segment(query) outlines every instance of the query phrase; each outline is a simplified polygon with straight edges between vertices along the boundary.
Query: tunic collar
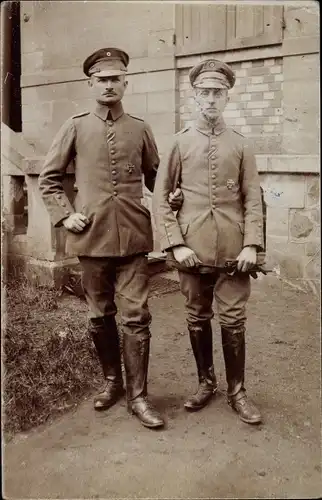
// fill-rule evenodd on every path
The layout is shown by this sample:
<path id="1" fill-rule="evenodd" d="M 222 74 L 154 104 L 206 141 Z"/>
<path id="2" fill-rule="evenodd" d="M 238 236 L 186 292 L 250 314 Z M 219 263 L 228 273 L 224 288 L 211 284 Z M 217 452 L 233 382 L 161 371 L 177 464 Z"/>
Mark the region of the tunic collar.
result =
<path id="1" fill-rule="evenodd" d="M 111 108 L 108 107 L 108 106 L 97 103 L 94 109 L 94 114 L 100 118 L 105 121 L 107 120 L 108 116 L 114 121 L 121 117 L 124 113 L 123 107 L 121 101 Z"/>
<path id="2" fill-rule="evenodd" d="M 222 116 L 220 116 L 214 125 L 213 125 L 206 120 L 201 114 L 196 121 L 195 126 L 198 131 L 206 135 L 219 135 L 227 129 L 226 125 L 224 120 Z"/>

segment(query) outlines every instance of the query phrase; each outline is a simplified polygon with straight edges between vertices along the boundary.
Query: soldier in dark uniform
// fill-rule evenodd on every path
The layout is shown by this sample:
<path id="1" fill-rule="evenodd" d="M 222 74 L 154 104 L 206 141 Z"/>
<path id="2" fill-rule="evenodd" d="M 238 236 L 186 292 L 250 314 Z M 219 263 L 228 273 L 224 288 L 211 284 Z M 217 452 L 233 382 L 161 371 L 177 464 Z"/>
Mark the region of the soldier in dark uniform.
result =
<path id="1" fill-rule="evenodd" d="M 74 116 L 67 120 L 58 133 L 48 153 L 39 181 L 40 190 L 55 227 L 64 226 L 67 230 L 67 251 L 78 256 L 83 273 L 83 286 L 89 309 L 89 327 L 106 380 L 105 390 L 94 399 L 94 407 L 98 410 L 110 408 L 124 393 L 121 366 L 119 339 L 115 317 L 117 311 L 114 300 L 115 290 L 119 296 L 121 313 L 124 329 L 124 343 L 123 348 L 128 407 L 146 427 L 161 427 L 164 423 L 159 413 L 147 399 L 147 380 L 149 356 L 151 318 L 147 304 L 148 290 L 147 254 L 154 248 L 150 214 L 144 203 L 142 177 L 148 190 L 153 191 L 159 159 L 156 143 L 149 125 L 139 118 L 124 113 L 121 101 L 127 85 L 126 74 L 129 58 L 124 51 L 113 48 L 105 48 L 97 51 L 87 58 L 82 66 L 96 103 L 92 110 Z M 74 160 L 77 192 L 74 204 L 70 202 L 64 191 L 62 183 L 68 164 Z M 176 198 L 172 203 L 175 209 Z"/>
<path id="2" fill-rule="evenodd" d="M 168 154 L 163 157 L 158 172 L 153 199 L 153 209 L 162 249 L 169 251 L 179 270 L 181 290 L 186 299 L 187 320 L 191 343 L 196 362 L 199 380 L 198 391 L 185 402 L 186 409 L 199 410 L 205 406 L 217 389 L 217 383 L 214 370 L 211 320 L 213 316 L 212 303 L 215 296 L 218 311 L 228 387 L 227 394 L 228 402 L 244 422 L 255 424 L 261 421 L 260 412 L 247 397 L 244 385 L 245 355 L 245 307 L 250 295 L 250 269 L 257 261 L 257 253 L 263 250 L 263 214 L 259 178 L 253 153 L 247 144 L 245 138 L 225 125 L 222 113 L 228 101 L 228 91 L 235 84 L 235 75 L 229 66 L 214 59 L 198 63 L 190 72 L 190 78 L 199 115 L 193 126 L 185 128 L 178 133 Z M 168 195 L 179 182 L 184 198 L 182 208 L 175 215 L 168 203 Z M 227 260 L 237 260 L 237 272 L 230 276 L 222 271 Z"/>

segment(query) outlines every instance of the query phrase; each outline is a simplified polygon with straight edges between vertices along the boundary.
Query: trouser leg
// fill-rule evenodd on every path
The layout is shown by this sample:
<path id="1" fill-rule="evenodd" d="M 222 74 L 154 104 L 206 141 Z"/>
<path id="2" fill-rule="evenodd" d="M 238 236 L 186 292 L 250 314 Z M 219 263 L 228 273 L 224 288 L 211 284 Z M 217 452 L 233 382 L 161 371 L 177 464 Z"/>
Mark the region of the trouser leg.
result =
<path id="1" fill-rule="evenodd" d="M 85 295 L 89 308 L 89 320 L 88 331 L 94 343 L 99 360 L 101 364 L 106 384 L 105 390 L 99 394 L 94 399 L 94 408 L 98 410 L 103 410 L 108 408 L 114 404 L 124 393 L 122 376 L 119 337 L 115 319 L 116 309 L 114 301 L 114 280 L 113 261 L 105 258 L 98 258 L 80 257 L 80 261 L 83 271 L 83 287 Z"/>
<path id="2" fill-rule="evenodd" d="M 257 423 L 261 421 L 261 417 L 259 411 L 251 401 L 247 399 L 244 385 L 245 373 L 245 339 L 246 305 L 250 295 L 250 279 L 248 275 L 243 273 L 237 273 L 231 276 L 222 273 L 217 277 L 215 288 L 215 295 L 221 328 L 222 344 L 224 358 L 226 371 L 228 403 L 238 412 L 241 419 L 248 423 Z"/>
<path id="3" fill-rule="evenodd" d="M 116 287 L 120 302 L 120 307 L 124 330 L 123 337 L 123 355 L 126 377 L 128 409 L 137 416 L 144 426 L 153 428 L 163 426 L 164 422 L 159 413 L 147 399 L 147 382 L 149 361 L 150 345 L 150 338 L 151 336 L 149 326 L 151 322 L 151 318 L 148 307 L 148 282 L 147 257 L 143 255 L 138 255 L 124 261 L 117 270 Z"/>

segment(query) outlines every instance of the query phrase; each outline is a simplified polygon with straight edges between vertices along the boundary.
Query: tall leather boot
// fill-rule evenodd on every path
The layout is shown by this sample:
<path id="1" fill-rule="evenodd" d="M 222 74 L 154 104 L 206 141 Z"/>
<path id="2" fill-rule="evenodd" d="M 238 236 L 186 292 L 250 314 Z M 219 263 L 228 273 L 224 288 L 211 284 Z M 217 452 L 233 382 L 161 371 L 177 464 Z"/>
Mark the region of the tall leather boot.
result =
<path id="1" fill-rule="evenodd" d="M 259 411 L 253 403 L 247 398 L 244 386 L 245 360 L 245 327 L 233 328 L 229 328 L 221 327 L 223 353 L 226 370 L 226 376 L 228 387 L 227 391 L 228 403 L 238 414 L 241 420 L 249 424 L 257 424 L 261 422 L 261 416 Z"/>
<path id="2" fill-rule="evenodd" d="M 147 380 L 149 359 L 150 341 L 150 332 L 142 335 L 129 334 L 124 331 L 123 340 L 123 354 L 126 377 L 128 411 L 138 417 L 138 418 L 145 427 L 154 428 L 162 427 L 164 424 L 162 417 L 147 398 Z"/>
<path id="3" fill-rule="evenodd" d="M 94 410 L 106 410 L 116 403 L 125 393 L 123 383 L 120 354 L 119 339 L 115 317 L 106 316 L 102 318 L 91 318 L 89 325 L 89 332 L 91 335 L 102 367 L 104 376 L 106 381 L 106 385 L 104 391 L 94 397 Z"/>
<path id="4" fill-rule="evenodd" d="M 184 403 L 184 407 L 188 410 L 195 411 L 202 409 L 210 400 L 212 396 L 216 393 L 218 385 L 214 371 L 213 360 L 213 350 L 212 329 L 210 320 L 195 326 L 189 325 L 188 327 L 192 349 L 193 351 L 197 367 L 199 386 L 197 392 Z"/>

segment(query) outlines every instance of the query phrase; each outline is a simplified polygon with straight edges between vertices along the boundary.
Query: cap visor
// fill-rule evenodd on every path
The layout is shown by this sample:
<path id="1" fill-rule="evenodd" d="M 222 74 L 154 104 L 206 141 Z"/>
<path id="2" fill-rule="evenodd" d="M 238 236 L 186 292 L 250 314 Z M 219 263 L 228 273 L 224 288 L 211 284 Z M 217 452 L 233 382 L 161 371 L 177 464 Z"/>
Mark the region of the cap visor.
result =
<path id="1" fill-rule="evenodd" d="M 201 82 L 195 85 L 193 85 L 197 88 L 201 88 L 224 89 L 228 89 L 227 85 L 219 81 L 210 80 L 206 80 L 206 79 Z"/>
<path id="2" fill-rule="evenodd" d="M 104 70 L 97 72 L 93 73 L 94 76 L 99 77 L 106 77 L 115 76 L 126 75 L 126 72 L 121 70 L 116 70 L 118 69 L 112 70 Z"/>

